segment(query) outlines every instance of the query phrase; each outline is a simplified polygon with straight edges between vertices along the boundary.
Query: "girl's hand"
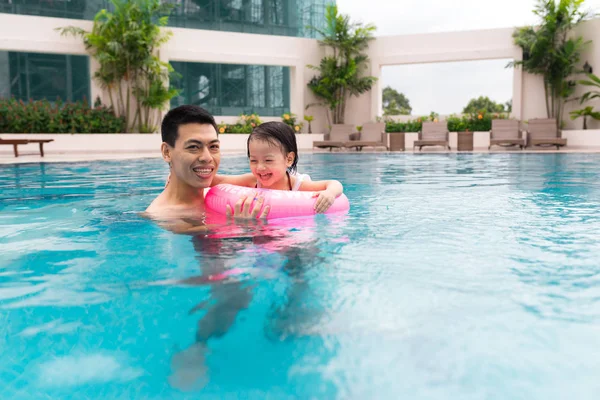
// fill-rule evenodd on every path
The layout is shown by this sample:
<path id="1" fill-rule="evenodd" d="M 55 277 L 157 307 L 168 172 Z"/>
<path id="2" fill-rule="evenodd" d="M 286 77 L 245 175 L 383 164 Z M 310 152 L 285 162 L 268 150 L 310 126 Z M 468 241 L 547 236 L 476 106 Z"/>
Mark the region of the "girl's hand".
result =
<path id="1" fill-rule="evenodd" d="M 331 206 L 334 202 L 336 198 L 335 194 L 333 194 L 327 190 L 317 192 L 312 196 L 317 198 L 314 208 L 317 213 L 323 213 L 327 211 Z"/>

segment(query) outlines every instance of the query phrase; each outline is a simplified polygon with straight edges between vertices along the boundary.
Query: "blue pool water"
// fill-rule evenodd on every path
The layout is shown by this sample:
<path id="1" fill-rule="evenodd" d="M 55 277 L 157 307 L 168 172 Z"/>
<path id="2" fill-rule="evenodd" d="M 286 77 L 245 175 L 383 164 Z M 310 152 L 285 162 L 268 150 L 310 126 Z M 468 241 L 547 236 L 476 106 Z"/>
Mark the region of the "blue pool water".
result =
<path id="1" fill-rule="evenodd" d="M 502 399 L 599 399 L 600 383 L 600 156 L 579 154 L 411 155 L 369 154 L 318 154 L 302 156 L 299 169 L 315 178 L 338 178 L 353 206 L 348 216 L 333 219 L 322 216 L 289 226 L 241 226 L 238 237 L 220 239 L 171 234 L 138 215 L 161 190 L 167 172 L 162 160 L 0 166 L 0 399 Z M 236 173 L 247 171 L 246 159 L 224 155 L 221 172 Z M 206 275 L 236 267 L 244 273 L 225 281 L 206 282 Z"/>

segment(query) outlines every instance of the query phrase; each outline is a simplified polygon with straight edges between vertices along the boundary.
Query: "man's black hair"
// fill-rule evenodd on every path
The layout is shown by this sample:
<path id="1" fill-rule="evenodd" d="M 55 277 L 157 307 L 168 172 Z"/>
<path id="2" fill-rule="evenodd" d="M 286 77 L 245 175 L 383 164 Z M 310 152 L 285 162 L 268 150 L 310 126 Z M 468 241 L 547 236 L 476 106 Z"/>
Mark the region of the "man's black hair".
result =
<path id="1" fill-rule="evenodd" d="M 162 141 L 174 147 L 178 137 L 179 126 L 192 123 L 212 125 L 215 129 L 218 136 L 218 128 L 213 116 L 207 111 L 199 106 L 191 105 L 182 105 L 170 110 L 163 119 L 161 126 L 161 131 Z"/>

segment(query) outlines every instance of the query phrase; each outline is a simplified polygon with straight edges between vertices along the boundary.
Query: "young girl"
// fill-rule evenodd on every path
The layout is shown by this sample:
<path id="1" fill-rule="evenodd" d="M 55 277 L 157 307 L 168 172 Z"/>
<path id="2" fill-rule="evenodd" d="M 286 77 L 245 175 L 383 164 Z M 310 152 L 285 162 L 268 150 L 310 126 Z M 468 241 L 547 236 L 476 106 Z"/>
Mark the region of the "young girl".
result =
<path id="1" fill-rule="evenodd" d="M 337 196 L 341 195 L 343 191 L 341 183 L 335 180 L 317 181 L 311 181 L 308 175 L 298 174 L 296 170 L 298 159 L 298 153 L 295 132 L 290 126 L 281 122 L 266 122 L 255 128 L 248 138 L 247 149 L 251 173 L 237 176 L 218 175 L 214 178 L 211 186 L 224 183 L 248 187 L 296 191 L 315 191 L 317 199 L 314 208 L 317 213 L 323 213 L 332 205 Z"/>

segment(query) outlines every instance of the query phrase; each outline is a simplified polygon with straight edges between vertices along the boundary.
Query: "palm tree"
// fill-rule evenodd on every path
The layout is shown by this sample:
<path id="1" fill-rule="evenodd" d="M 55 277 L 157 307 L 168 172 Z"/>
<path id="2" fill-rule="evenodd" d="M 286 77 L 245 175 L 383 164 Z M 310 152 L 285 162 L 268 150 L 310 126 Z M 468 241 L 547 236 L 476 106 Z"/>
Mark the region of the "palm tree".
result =
<path id="1" fill-rule="evenodd" d="M 573 120 L 574 120 L 581 117 L 583 118 L 583 129 L 586 130 L 587 128 L 587 117 L 591 117 L 597 120 L 600 120 L 600 112 L 596 112 L 594 111 L 592 106 L 588 106 L 583 109 L 579 110 L 573 111 L 570 113 L 572 121 Z"/>
<path id="2" fill-rule="evenodd" d="M 581 80 L 577 82 L 580 84 L 586 86 L 590 86 L 598 90 L 592 90 L 586 93 L 581 97 L 580 102 L 582 104 L 587 101 L 597 98 L 600 98 L 600 78 L 592 73 L 588 73 L 587 76 L 589 80 Z"/>
<path id="3" fill-rule="evenodd" d="M 326 7 L 326 25 L 324 29 L 313 28 L 321 37 L 319 44 L 332 49 L 332 55 L 325 56 L 321 61 L 319 66 L 308 66 L 320 73 L 307 84 L 313 93 L 323 101 L 318 104 L 327 106 L 332 115 L 333 124 L 344 124 L 346 103 L 350 96 L 358 96 L 369 91 L 375 82 L 377 78 L 370 76 L 362 76 L 362 72 L 366 69 L 368 57 L 362 52 L 367 49 L 370 41 L 374 39 L 373 34 L 376 29 L 374 25 L 370 24 L 353 23 L 347 15 L 339 14 L 337 6 L 333 4 Z"/>
<path id="4" fill-rule="evenodd" d="M 168 24 L 168 16 L 175 5 L 158 0 L 111 0 L 112 12 L 103 9 L 96 14 L 91 31 L 87 31 L 79 27 L 71 26 L 56 29 L 64 35 L 72 35 L 82 38 L 87 51 L 99 62 L 99 68 L 93 77 L 100 83 L 102 88 L 107 90 L 114 113 L 125 118 L 127 133 L 134 130 L 143 131 L 149 129 L 156 130 L 152 115 L 159 112 L 177 92 L 168 88 L 165 80 L 172 71 L 171 65 L 160 60 L 156 51 L 170 39 L 171 32 L 160 30 Z"/>
<path id="5" fill-rule="evenodd" d="M 542 75 L 544 83 L 546 108 L 548 118 L 555 118 L 560 127 L 565 102 L 574 93 L 576 82 L 569 78 L 577 72 L 576 67 L 580 60 L 581 52 L 586 43 L 582 37 L 570 37 L 573 28 L 591 15 L 581 10 L 584 0 L 538 0 L 534 13 L 541 19 L 538 26 L 523 27 L 516 30 L 513 35 L 514 43 L 523 49 L 523 60 L 509 63 L 509 66 L 520 66 L 528 73 Z"/>
<path id="6" fill-rule="evenodd" d="M 581 80 L 576 83 L 586 86 L 589 86 L 597 90 L 591 90 L 583 94 L 583 95 L 580 99 L 580 105 L 588 101 L 593 99 L 600 98 L 600 78 L 592 73 L 587 73 L 588 80 Z M 582 109 L 573 111 L 570 114 L 572 120 L 582 117 L 583 119 L 583 130 L 587 129 L 587 117 L 591 117 L 597 120 L 600 120 L 600 112 L 595 112 L 592 106 L 589 106 Z"/>

